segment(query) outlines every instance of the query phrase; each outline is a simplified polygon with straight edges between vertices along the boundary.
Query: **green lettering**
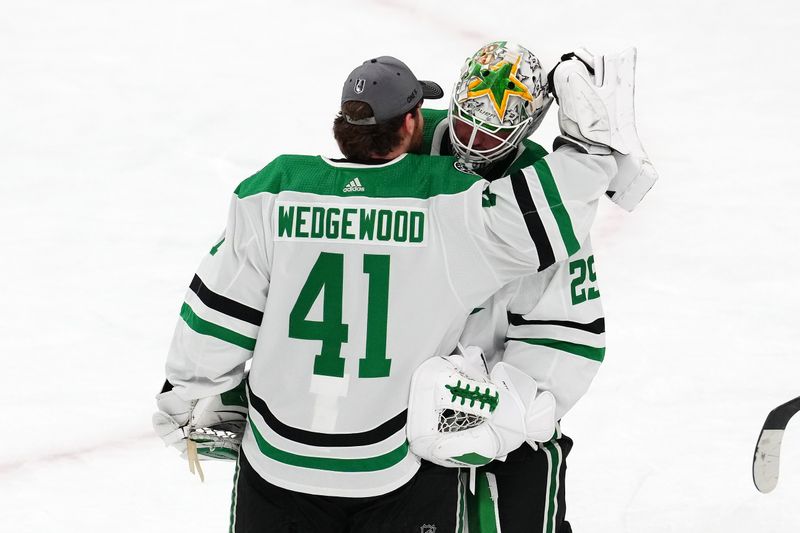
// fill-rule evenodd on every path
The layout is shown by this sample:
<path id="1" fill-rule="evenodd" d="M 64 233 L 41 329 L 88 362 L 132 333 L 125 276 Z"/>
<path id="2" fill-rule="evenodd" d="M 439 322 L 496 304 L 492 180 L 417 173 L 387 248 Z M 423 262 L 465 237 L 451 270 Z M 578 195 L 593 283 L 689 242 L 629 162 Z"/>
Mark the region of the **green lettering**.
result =
<path id="1" fill-rule="evenodd" d="M 297 216 L 295 222 L 295 237 L 300 238 L 307 238 L 309 235 L 307 231 L 302 230 L 302 226 L 307 222 L 303 219 L 303 215 L 309 213 L 311 208 L 308 206 L 297 206 Z"/>
<path id="2" fill-rule="evenodd" d="M 390 376 L 391 360 L 387 355 L 387 334 L 389 290 L 390 255 L 365 255 L 363 261 L 363 272 L 369 276 L 365 357 L 359 361 L 359 378 L 376 378 Z"/>
<path id="3" fill-rule="evenodd" d="M 381 241 L 387 241 L 391 239 L 392 223 L 392 212 L 388 210 L 379 210 L 377 218 L 377 239 Z"/>
<path id="4" fill-rule="evenodd" d="M 571 281 L 571 297 L 573 305 L 577 305 L 586 301 L 599 298 L 600 294 L 595 285 L 597 278 L 594 268 L 595 257 L 591 255 L 586 260 L 582 259 L 578 259 L 569 263 L 570 276 L 577 274 Z"/>
<path id="5" fill-rule="evenodd" d="M 355 234 L 348 231 L 352 225 L 352 221 L 348 217 L 358 211 L 354 208 L 344 208 L 342 212 L 342 230 L 341 237 L 344 239 L 355 239 Z"/>
<path id="6" fill-rule="evenodd" d="M 424 233 L 425 219 L 424 212 L 420 211 L 412 211 L 410 214 L 409 242 L 416 243 L 421 243 L 424 239 Z"/>
<path id="7" fill-rule="evenodd" d="M 571 284 L 571 296 L 572 304 L 575 305 L 582 303 L 587 300 L 586 290 L 580 286 L 583 284 L 586 279 L 586 263 L 582 258 L 569 263 L 569 271 L 571 276 L 577 272 L 577 276 L 572 279 Z"/>
<path id="8" fill-rule="evenodd" d="M 342 344 L 348 341 L 348 325 L 342 322 L 343 296 L 343 255 L 323 252 L 318 258 L 301 290 L 289 315 L 289 337 L 294 339 L 315 340 L 322 341 L 321 351 L 316 357 L 314 363 L 314 374 L 337 377 L 343 377 L 344 373 L 345 360 L 341 355 Z M 322 321 L 309 320 L 308 317 L 314 304 L 321 294 L 322 298 Z"/>
<path id="9" fill-rule="evenodd" d="M 340 209 L 334 207 L 327 209 L 326 226 L 326 238 L 331 239 L 337 239 L 339 236 L 339 223 L 338 216 L 340 213 Z"/>
<path id="10" fill-rule="evenodd" d="M 369 240 L 373 240 L 375 217 L 375 209 L 368 210 L 362 209 L 360 211 L 359 238 L 361 240 Z"/>
<path id="11" fill-rule="evenodd" d="M 324 225 L 325 209 L 321 207 L 312 207 L 311 228 L 311 238 L 322 238 L 324 235 Z"/>
<path id="12" fill-rule="evenodd" d="M 294 216 L 294 206 L 289 206 L 286 208 L 282 205 L 278 205 L 278 236 L 281 237 L 285 236 L 292 237 L 292 224 Z"/>
<path id="13" fill-rule="evenodd" d="M 594 269 L 594 263 L 595 259 L 592 254 L 587 260 L 587 265 L 589 281 L 594 284 L 597 280 L 596 273 Z M 600 297 L 599 291 L 596 287 L 592 286 L 588 290 L 587 295 L 587 299 L 592 300 Z"/>
<path id="14" fill-rule="evenodd" d="M 395 214 L 394 219 L 394 241 L 399 242 L 405 242 L 408 237 L 408 221 L 409 215 L 407 211 L 398 210 Z"/>

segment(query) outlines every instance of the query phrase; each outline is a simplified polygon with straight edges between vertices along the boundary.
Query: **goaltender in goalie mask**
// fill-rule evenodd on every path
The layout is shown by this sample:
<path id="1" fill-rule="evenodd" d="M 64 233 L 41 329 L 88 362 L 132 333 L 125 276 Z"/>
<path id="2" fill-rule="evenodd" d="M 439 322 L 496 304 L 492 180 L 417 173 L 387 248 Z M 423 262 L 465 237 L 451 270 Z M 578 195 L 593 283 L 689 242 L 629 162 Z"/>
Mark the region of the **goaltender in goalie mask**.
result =
<path id="1" fill-rule="evenodd" d="M 503 158 L 517 148 L 518 144 L 538 127 L 552 102 L 552 98 L 548 93 L 546 76 L 538 59 L 530 51 L 515 43 L 503 41 L 488 43 L 468 59 L 462 68 L 460 77 L 453 90 L 448 116 L 450 137 L 455 154 L 470 167 L 476 169 Z"/>

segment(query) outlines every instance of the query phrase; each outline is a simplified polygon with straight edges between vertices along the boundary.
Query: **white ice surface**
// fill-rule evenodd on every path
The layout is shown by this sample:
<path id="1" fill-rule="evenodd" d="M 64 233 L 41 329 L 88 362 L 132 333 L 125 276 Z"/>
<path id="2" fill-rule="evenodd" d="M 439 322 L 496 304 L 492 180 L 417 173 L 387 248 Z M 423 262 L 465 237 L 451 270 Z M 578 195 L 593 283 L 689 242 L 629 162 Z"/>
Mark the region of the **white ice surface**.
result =
<path id="1" fill-rule="evenodd" d="M 579 45 L 613 51 L 632 44 L 639 47 L 637 106 L 640 133 L 662 177 L 638 211 L 628 215 L 605 201 L 593 234 L 608 324 L 608 357 L 591 390 L 564 422 L 565 431 L 576 439 L 569 470 L 569 518 L 576 532 L 786 533 L 800 531 L 800 431 L 790 426 L 784 440 L 780 483 L 772 494 L 762 495 L 751 485 L 750 462 L 762 420 L 774 406 L 800 394 L 798 306 L 800 259 L 800 177 L 797 168 L 800 7 L 794 2 L 709 1 L 419 2 L 400 0 L 325 2 L 187 1 L 2 1 L 0 37 L 0 407 L 5 428 L 0 463 L 0 530 L 18 532 L 224 531 L 227 525 L 232 464 L 210 464 L 204 486 L 189 476 L 187 466 L 149 432 L 153 398 L 163 378 L 163 361 L 183 293 L 199 260 L 222 230 L 230 191 L 243 179 L 283 152 L 338 154 L 329 132 L 344 75 L 363 59 L 382 54 L 399 55 L 420 77 L 438 80 L 449 91 L 463 59 L 485 41 L 504 37 L 522 42 L 552 67 L 559 54 Z M 554 112 L 534 138 L 547 146 L 557 130 Z"/>

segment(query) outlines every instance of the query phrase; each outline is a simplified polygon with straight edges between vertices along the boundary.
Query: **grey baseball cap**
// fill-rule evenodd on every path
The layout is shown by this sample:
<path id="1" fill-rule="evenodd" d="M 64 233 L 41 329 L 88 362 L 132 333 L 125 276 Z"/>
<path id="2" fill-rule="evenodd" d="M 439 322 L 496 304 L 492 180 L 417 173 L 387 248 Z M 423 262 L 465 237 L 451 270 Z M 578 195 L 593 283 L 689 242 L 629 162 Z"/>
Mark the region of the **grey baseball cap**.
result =
<path id="1" fill-rule="evenodd" d="M 373 116 L 359 119 L 352 119 L 343 113 L 345 120 L 351 124 L 362 125 L 371 125 L 381 123 L 410 111 L 423 99 L 440 99 L 444 94 L 442 89 L 436 82 L 419 80 L 403 62 L 391 56 L 382 56 L 367 61 L 352 71 L 344 83 L 341 102 L 358 101 L 368 104 L 373 112 Z"/>

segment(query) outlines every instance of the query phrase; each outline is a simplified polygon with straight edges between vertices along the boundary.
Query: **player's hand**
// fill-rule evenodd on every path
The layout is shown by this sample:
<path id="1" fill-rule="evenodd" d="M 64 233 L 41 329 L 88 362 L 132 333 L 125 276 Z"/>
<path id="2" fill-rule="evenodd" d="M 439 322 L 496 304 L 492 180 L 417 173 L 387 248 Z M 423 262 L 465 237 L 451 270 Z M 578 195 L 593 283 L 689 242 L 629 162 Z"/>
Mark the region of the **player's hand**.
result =
<path id="1" fill-rule="evenodd" d="M 153 416 L 152 421 L 154 430 L 166 445 L 176 448 L 184 455 L 187 451 L 187 446 L 194 446 L 199 457 L 217 459 L 235 459 L 238 453 L 246 421 L 248 408 L 244 381 L 231 391 L 195 400 L 183 400 L 172 390 L 156 395 L 158 410 Z"/>
<path id="2" fill-rule="evenodd" d="M 564 61 L 575 60 L 581 61 L 586 67 L 589 74 L 594 77 L 595 73 L 594 68 L 595 60 L 594 56 L 584 48 L 579 48 L 575 51 L 569 52 L 562 55 L 558 64 L 552 69 L 550 71 L 547 76 L 549 93 L 550 92 L 553 96 L 558 104 L 559 100 L 554 79 L 554 75 L 556 70 Z"/>
<path id="3" fill-rule="evenodd" d="M 555 398 L 549 391 L 539 391 L 537 382 L 529 375 L 508 363 L 500 362 L 495 365 L 490 375 L 491 382 L 500 389 L 500 403 L 489 423 L 496 432 L 501 442 L 498 458 L 502 458 L 526 441 L 536 448 L 536 442 L 544 442 L 550 440 L 554 434 L 556 428 L 555 409 L 556 405 Z"/>
<path id="4" fill-rule="evenodd" d="M 188 436 L 187 430 L 192 412 L 198 400 L 187 401 L 180 398 L 171 390 L 157 395 L 156 399 L 158 410 L 152 417 L 153 428 L 155 432 L 167 446 L 171 446 L 177 449 L 182 453 L 186 451 L 186 440 Z"/>

